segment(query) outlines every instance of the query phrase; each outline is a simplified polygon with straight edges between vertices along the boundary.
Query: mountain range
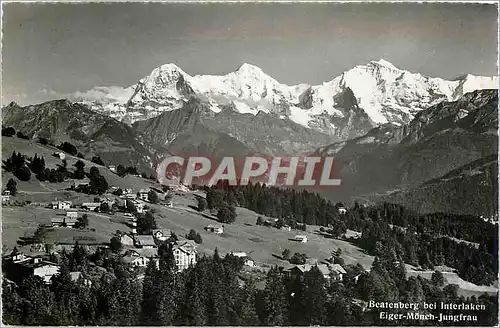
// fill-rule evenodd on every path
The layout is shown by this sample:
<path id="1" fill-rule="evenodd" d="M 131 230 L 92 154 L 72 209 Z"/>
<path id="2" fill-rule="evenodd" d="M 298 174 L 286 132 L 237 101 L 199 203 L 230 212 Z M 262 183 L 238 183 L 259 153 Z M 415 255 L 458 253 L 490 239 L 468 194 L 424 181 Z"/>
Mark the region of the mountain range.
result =
<path id="1" fill-rule="evenodd" d="M 243 64 L 236 71 L 223 75 L 191 76 L 173 64 L 161 65 L 131 87 L 98 87 L 83 93 L 75 93 L 66 99 L 50 101 L 38 105 L 20 106 L 13 102 L 2 109 L 3 126 L 12 126 L 31 137 L 47 137 L 56 142 L 71 141 L 86 155 L 98 154 L 108 163 L 139 166 L 143 170 L 152 170 L 157 159 L 170 152 L 178 152 L 216 156 L 243 156 L 252 154 L 275 155 L 300 155 L 316 153 L 335 156 L 336 172 L 342 180 L 342 189 L 326 195 L 333 199 L 347 199 L 391 194 L 401 203 L 411 189 L 414 196 L 421 186 L 429 181 L 426 188 L 440 186 L 435 180 L 464 166 L 497 153 L 498 97 L 498 78 L 467 75 L 453 81 L 430 77 L 400 69 L 384 60 L 359 65 L 320 85 L 302 84 L 291 86 L 280 83 L 252 64 Z"/>
<path id="2" fill-rule="evenodd" d="M 110 88 L 108 93 L 102 92 L 92 99 L 86 99 L 84 95 L 97 94 L 91 91 L 75 96 L 74 100 L 89 104 L 92 109 L 128 123 L 155 117 L 162 113 L 182 108 L 194 98 L 206 104 L 209 110 L 217 114 L 228 107 L 240 114 L 249 113 L 255 115 L 260 113 L 282 119 L 287 119 L 305 127 L 342 139 L 360 136 L 376 125 L 389 122 L 403 124 L 409 122 L 417 112 L 442 101 L 453 101 L 468 92 L 481 89 L 496 88 L 498 84 L 498 77 L 475 76 L 468 74 L 454 81 L 430 77 L 400 69 L 384 59 L 357 66 L 320 85 L 301 84 L 290 86 L 281 83 L 265 73 L 257 66 L 245 63 L 236 70 L 225 75 L 190 75 L 174 64 L 166 64 L 156 68 L 136 84 L 126 88 Z"/>

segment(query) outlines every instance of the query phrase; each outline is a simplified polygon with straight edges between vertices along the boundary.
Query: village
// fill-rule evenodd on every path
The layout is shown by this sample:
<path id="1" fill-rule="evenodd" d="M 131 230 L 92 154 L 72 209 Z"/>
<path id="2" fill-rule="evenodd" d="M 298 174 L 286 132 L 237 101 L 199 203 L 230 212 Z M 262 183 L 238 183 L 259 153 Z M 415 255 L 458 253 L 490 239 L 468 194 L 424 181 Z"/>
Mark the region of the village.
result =
<path id="1" fill-rule="evenodd" d="M 158 247 L 163 243 L 168 243 L 171 247 L 175 260 L 177 271 L 180 272 L 196 264 L 197 260 L 208 252 L 200 252 L 196 242 L 187 238 L 187 231 L 153 227 L 147 234 L 138 230 L 138 217 L 150 212 L 156 212 L 155 207 L 173 211 L 187 211 L 191 214 L 197 212 L 182 204 L 188 194 L 196 195 L 194 200 L 204 196 L 201 192 L 192 190 L 182 184 L 168 187 L 165 191 L 158 188 L 142 188 L 134 192 L 131 187 L 122 189 L 112 185 L 105 194 L 94 198 L 92 202 L 74 202 L 70 200 L 54 200 L 47 203 L 37 203 L 36 205 L 52 211 L 52 216 L 39 225 L 32 238 L 21 237 L 12 251 L 4 254 L 4 264 L 7 279 L 13 283 L 19 283 L 21 278 L 30 275 L 40 276 L 46 284 L 51 284 L 52 277 L 61 272 L 56 260 L 62 252 L 71 253 L 76 245 L 83 247 L 90 253 L 100 250 L 107 251 L 113 248 L 134 277 L 138 280 L 143 279 L 145 269 L 151 260 L 159 265 Z M 98 215 L 118 218 L 128 228 L 115 231 L 109 241 L 100 241 L 88 234 L 73 236 L 73 240 L 47 242 L 36 237 L 39 231 L 58 233 L 77 232 L 96 229 L 89 227 L 88 217 L 92 215 Z M 346 272 L 340 264 L 334 262 L 333 258 L 327 258 L 321 261 L 315 258 L 307 258 L 305 254 L 295 253 L 304 256 L 295 262 L 286 264 L 286 271 L 290 276 L 303 275 L 314 267 L 318 268 L 327 280 L 342 281 Z M 252 249 L 235 248 L 226 251 L 224 255 L 231 255 L 241 260 L 247 273 L 263 276 L 270 269 L 270 264 L 255 260 L 250 256 Z M 292 233 L 292 228 L 285 224 L 278 225 L 278 219 L 268 218 L 264 220 L 261 216 L 255 215 L 256 225 L 283 232 Z M 202 228 L 208 238 L 225 235 L 225 225 L 218 222 L 210 222 Z M 308 244 L 308 236 L 302 231 L 289 236 L 288 241 L 298 244 Z M 78 272 L 71 272 L 71 276 L 74 281 L 81 279 L 86 284 L 91 284 L 93 274 Z M 2 204 L 8 207 L 12 200 L 7 189 L 2 194 Z M 88 183 L 84 181 L 71 181 L 71 190 L 77 190 Z M 105 272 L 104 268 L 94 267 L 93 273 Z M 346 208 L 339 208 L 339 213 L 346 214 Z M 110 165 L 109 170 L 115 173 L 115 167 Z M 149 197 L 155 197 L 154 202 Z M 203 216 L 200 221 L 206 220 Z M 287 253 L 286 258 L 291 258 Z"/>

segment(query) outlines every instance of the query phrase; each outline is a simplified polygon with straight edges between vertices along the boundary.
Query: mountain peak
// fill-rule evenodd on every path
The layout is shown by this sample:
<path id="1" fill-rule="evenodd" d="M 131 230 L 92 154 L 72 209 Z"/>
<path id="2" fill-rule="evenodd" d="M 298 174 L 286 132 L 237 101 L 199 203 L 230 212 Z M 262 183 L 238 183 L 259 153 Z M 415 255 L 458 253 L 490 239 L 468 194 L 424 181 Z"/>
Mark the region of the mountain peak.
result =
<path id="1" fill-rule="evenodd" d="M 172 63 L 166 63 L 168 64 L 164 64 L 157 68 L 161 71 L 173 72 L 177 72 L 184 73 L 184 71 L 179 67 L 176 64 Z"/>
<path id="2" fill-rule="evenodd" d="M 380 59 L 377 61 L 371 61 L 371 63 L 386 67 L 392 69 L 398 69 L 397 67 L 388 61 L 384 59 Z"/>
<path id="3" fill-rule="evenodd" d="M 263 72 L 261 68 L 255 65 L 247 63 L 243 63 L 238 69 L 237 72 L 256 72 L 261 73 Z"/>

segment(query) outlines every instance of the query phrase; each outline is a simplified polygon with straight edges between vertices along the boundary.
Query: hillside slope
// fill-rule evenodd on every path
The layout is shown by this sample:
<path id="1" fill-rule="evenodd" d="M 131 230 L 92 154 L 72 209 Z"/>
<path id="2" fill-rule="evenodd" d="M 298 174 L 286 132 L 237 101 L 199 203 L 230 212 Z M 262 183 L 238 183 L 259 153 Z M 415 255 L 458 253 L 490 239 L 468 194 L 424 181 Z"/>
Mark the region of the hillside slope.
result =
<path id="1" fill-rule="evenodd" d="M 117 120 L 90 110 L 87 106 L 63 99 L 46 102 L 41 104 L 22 107 L 14 103 L 10 104 L 2 109 L 2 121 L 4 126 L 10 126 L 30 137 L 36 139 L 43 136 L 57 145 L 64 141 L 70 142 L 76 146 L 81 153 L 88 157 L 99 155 L 105 163 L 118 165 L 133 166 L 138 166 L 142 169 L 151 169 L 151 163 L 153 159 L 151 151 L 137 138 L 134 130 L 129 126 Z"/>
<path id="2" fill-rule="evenodd" d="M 334 155 L 336 162 L 336 172 L 342 180 L 342 187 L 338 188 L 335 196 L 347 199 L 354 196 L 418 186 L 426 181 L 440 177 L 455 169 L 479 159 L 497 153 L 498 138 L 497 134 L 498 124 L 498 90 L 482 90 L 467 94 L 456 102 L 444 102 L 420 112 L 408 125 L 399 126 L 388 124 L 375 128 L 363 136 L 346 142 L 336 143 L 317 150 L 324 155 Z"/>
<path id="3" fill-rule="evenodd" d="M 448 173 L 441 177 L 430 180 L 417 187 L 392 193 L 378 197 L 374 197 L 373 200 L 386 201 L 400 204 L 423 213 L 441 212 L 476 215 L 480 214 L 486 217 L 490 217 L 498 213 L 498 160 L 497 155 L 492 155 L 478 160 L 463 166 Z"/>

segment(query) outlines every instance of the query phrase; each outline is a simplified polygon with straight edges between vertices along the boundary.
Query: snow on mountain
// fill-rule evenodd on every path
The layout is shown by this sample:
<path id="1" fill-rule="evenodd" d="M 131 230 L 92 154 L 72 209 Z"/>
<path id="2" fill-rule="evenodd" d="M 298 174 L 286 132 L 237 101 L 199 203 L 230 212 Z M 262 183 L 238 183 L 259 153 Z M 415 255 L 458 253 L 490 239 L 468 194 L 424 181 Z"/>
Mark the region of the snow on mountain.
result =
<path id="1" fill-rule="evenodd" d="M 330 134 L 338 133 L 338 124 L 344 125 L 347 119 L 352 126 L 352 105 L 349 109 L 344 107 L 346 90 L 350 90 L 354 96 L 354 105 L 360 108 L 374 125 L 390 122 L 398 124 L 408 123 L 417 112 L 442 101 L 451 101 L 459 98 L 465 93 L 480 89 L 498 89 L 498 77 L 487 77 L 468 75 L 457 81 L 448 81 L 440 78 L 430 77 L 400 69 L 389 62 L 382 59 L 357 66 L 343 73 L 332 80 L 316 86 L 304 84 L 290 86 L 281 83 L 263 72 L 259 67 L 245 63 L 235 71 L 224 75 L 201 75 L 191 76 L 174 64 L 166 64 L 155 69 L 135 85 L 126 89 L 120 95 L 129 95 L 128 99 L 111 94 L 103 94 L 101 101 L 96 97 L 99 93 L 89 93 L 94 96 L 84 100 L 93 103 L 92 108 L 128 123 L 157 116 L 164 112 L 181 108 L 189 99 L 194 97 L 209 104 L 209 108 L 216 113 L 228 108 L 241 113 L 249 113 L 254 115 L 261 112 L 284 119 L 289 119 L 299 124 Z"/>

